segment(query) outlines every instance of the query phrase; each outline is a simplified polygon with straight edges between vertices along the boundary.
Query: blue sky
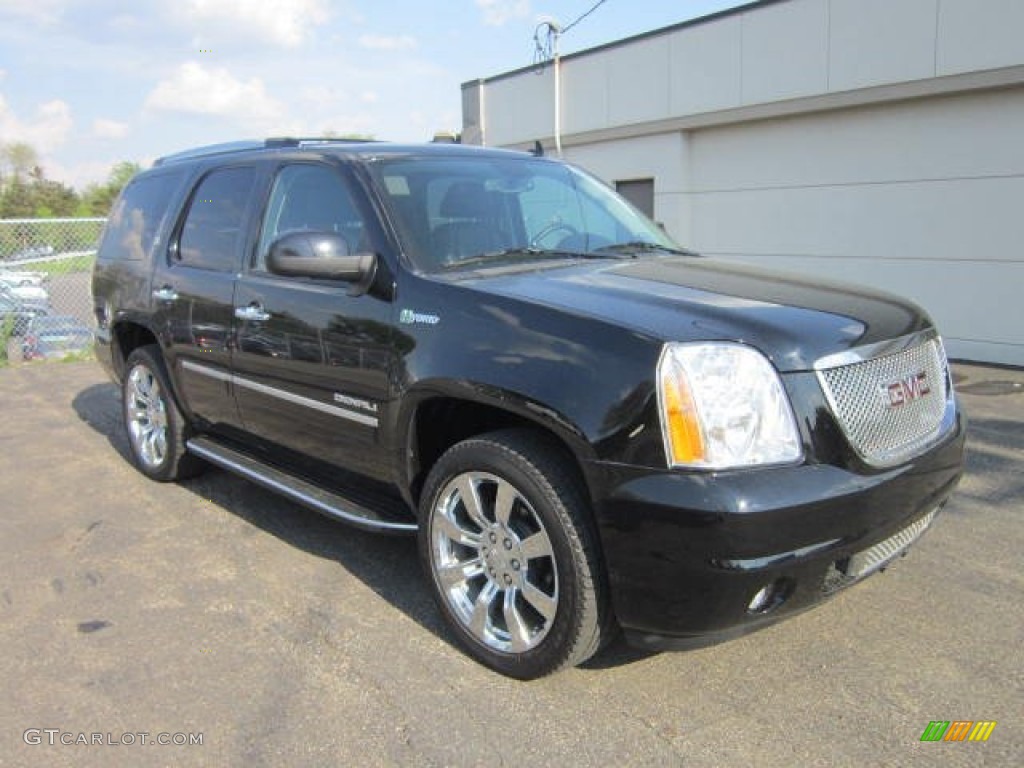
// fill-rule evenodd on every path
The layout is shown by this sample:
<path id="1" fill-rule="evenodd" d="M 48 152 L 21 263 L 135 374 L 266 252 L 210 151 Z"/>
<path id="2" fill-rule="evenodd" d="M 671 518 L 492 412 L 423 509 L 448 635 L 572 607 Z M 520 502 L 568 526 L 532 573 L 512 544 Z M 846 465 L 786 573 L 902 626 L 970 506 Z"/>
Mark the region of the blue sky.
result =
<path id="1" fill-rule="evenodd" d="M 533 33 L 541 17 L 552 17 L 566 26 L 593 6 L 597 0 L 448 0 L 432 3 L 409 0 L 45 0 L 0 0 L 0 142 L 28 141 L 40 152 L 47 176 L 78 187 L 105 178 L 112 164 L 124 159 L 147 164 L 161 154 L 208 143 L 274 135 L 318 135 L 326 131 L 371 134 L 382 140 L 423 141 L 440 129 L 458 130 L 461 125 L 460 83 L 530 65 L 534 52 Z M 581 50 L 739 5 L 746 0 L 608 0 L 561 39 L 562 53 Z"/>

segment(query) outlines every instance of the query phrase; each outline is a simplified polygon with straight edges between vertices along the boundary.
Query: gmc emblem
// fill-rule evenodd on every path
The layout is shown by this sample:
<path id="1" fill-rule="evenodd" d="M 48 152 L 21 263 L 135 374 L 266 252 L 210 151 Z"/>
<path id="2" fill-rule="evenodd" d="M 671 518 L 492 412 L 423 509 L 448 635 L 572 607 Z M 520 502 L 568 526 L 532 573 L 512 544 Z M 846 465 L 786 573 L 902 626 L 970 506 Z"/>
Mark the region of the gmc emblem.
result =
<path id="1" fill-rule="evenodd" d="M 886 394 L 889 406 L 893 408 L 902 406 L 928 395 L 931 391 L 925 370 L 883 385 L 883 390 Z"/>

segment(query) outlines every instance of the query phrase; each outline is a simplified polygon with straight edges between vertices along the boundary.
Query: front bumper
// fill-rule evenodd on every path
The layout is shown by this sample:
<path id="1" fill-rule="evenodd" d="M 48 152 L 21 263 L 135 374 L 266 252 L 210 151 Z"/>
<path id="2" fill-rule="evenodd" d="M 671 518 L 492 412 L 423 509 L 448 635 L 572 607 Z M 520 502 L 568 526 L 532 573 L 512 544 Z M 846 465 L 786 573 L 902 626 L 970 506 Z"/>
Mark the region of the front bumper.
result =
<path id="1" fill-rule="evenodd" d="M 960 416 L 941 443 L 908 463 L 883 472 L 864 474 L 832 465 L 819 464 L 721 473 L 683 473 L 604 464 L 598 466 L 610 490 L 595 505 L 613 603 L 618 621 L 632 644 L 655 649 L 698 647 L 742 635 L 812 607 L 900 554 L 928 526 L 925 517 L 941 509 L 961 477 L 966 430 Z"/>

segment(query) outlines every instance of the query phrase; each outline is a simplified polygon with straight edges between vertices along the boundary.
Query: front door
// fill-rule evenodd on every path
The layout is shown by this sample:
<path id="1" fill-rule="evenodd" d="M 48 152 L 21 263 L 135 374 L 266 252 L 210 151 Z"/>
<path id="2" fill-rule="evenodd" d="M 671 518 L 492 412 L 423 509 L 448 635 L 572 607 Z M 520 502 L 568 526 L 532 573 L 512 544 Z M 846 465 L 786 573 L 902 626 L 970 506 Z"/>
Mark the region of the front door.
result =
<path id="1" fill-rule="evenodd" d="M 343 467 L 382 480 L 389 480 L 378 430 L 387 404 L 392 334 L 390 329 L 391 301 L 369 294 L 351 297 L 348 283 L 278 276 L 266 270 L 266 255 L 273 240 L 290 231 L 332 232 L 344 236 L 351 253 L 381 252 L 382 235 L 362 192 L 345 168 L 327 164 L 295 163 L 278 168 L 266 210 L 254 262 L 238 281 L 235 294 L 237 345 L 233 362 L 236 399 L 245 429 L 263 440 L 307 457 Z"/>

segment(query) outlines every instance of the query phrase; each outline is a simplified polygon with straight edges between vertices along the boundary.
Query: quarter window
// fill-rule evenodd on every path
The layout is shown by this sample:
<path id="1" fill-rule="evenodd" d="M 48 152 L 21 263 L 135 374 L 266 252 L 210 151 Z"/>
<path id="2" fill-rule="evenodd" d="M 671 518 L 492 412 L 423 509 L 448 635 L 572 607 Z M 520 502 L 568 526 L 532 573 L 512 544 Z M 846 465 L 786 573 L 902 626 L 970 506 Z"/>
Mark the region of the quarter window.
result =
<path id="1" fill-rule="evenodd" d="M 245 238 L 244 222 L 256 187 L 257 174 L 253 167 L 238 167 L 212 171 L 202 180 L 194 194 L 180 237 L 178 257 L 181 264 L 204 269 L 226 272 L 237 270 Z"/>
<path id="2" fill-rule="evenodd" d="M 107 224 L 100 253 L 106 258 L 118 260 L 141 260 L 149 257 L 164 212 L 167 208 L 168 201 L 180 182 L 179 175 L 164 174 L 144 177 L 130 183 L 114 205 Z"/>

